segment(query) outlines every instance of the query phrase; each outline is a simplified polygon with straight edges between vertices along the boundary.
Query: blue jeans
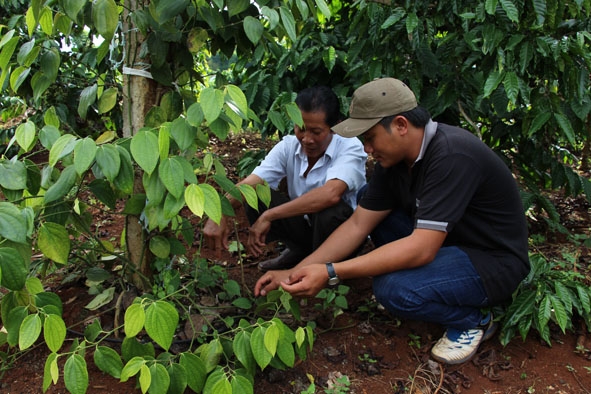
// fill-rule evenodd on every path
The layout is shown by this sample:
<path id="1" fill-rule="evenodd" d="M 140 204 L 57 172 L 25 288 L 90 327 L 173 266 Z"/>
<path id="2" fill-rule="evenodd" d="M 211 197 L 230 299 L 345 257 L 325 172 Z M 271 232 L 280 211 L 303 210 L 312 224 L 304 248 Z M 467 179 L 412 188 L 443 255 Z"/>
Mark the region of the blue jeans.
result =
<path id="1" fill-rule="evenodd" d="M 426 265 L 412 269 L 401 270 L 373 277 L 373 289 L 377 300 L 392 314 L 402 318 L 439 323 L 445 327 L 463 330 L 476 327 L 482 319 L 481 308 L 489 306 L 488 299 L 481 280 L 466 253 L 457 247 L 452 246 L 441 248 L 432 262 Z M 377 247 L 410 234 L 413 230 L 413 221 L 402 212 L 392 212 L 385 220 L 378 225 L 371 235 L 372 240 Z"/>

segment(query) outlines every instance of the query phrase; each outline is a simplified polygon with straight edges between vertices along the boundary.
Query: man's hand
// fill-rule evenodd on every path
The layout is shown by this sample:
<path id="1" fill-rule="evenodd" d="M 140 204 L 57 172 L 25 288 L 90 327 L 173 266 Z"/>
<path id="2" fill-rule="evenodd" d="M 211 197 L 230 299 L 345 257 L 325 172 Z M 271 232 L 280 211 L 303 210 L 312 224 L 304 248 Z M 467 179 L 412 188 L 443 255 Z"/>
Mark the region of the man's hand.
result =
<path id="1" fill-rule="evenodd" d="M 328 273 L 325 264 L 311 264 L 300 268 L 292 270 L 287 279 L 279 284 L 288 292 L 293 296 L 304 297 L 313 297 L 317 295 L 322 288 L 326 287 L 328 279 Z"/>
<path id="2" fill-rule="evenodd" d="M 229 245 L 228 239 L 229 237 L 230 229 L 227 223 L 227 217 L 222 217 L 219 225 L 210 219 L 207 220 L 205 225 L 203 229 L 203 233 L 207 244 L 210 249 L 213 249 L 216 255 L 216 258 L 220 258 L 221 256 L 222 249 L 228 249 Z"/>
<path id="3" fill-rule="evenodd" d="M 291 270 L 284 270 L 280 271 L 270 271 L 266 272 L 263 276 L 261 276 L 255 285 L 254 292 L 254 296 L 266 296 L 268 292 L 277 289 L 281 283 L 287 281 Z"/>
<path id="4" fill-rule="evenodd" d="M 266 237 L 271 228 L 271 221 L 267 220 L 263 213 L 257 220 L 249 229 L 249 234 L 247 242 L 247 249 L 249 253 L 256 257 L 257 257 L 263 253 L 265 245 Z"/>

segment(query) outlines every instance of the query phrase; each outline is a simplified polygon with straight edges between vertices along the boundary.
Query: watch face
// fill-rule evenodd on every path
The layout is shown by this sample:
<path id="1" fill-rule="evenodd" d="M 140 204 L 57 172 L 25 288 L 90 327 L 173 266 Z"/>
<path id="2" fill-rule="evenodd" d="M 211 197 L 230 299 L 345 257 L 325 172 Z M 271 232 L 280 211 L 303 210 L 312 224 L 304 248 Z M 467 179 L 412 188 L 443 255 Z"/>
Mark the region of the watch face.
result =
<path id="1" fill-rule="evenodd" d="M 340 283 L 340 279 L 337 277 L 332 277 L 328 279 L 328 284 L 332 286 L 336 285 Z"/>

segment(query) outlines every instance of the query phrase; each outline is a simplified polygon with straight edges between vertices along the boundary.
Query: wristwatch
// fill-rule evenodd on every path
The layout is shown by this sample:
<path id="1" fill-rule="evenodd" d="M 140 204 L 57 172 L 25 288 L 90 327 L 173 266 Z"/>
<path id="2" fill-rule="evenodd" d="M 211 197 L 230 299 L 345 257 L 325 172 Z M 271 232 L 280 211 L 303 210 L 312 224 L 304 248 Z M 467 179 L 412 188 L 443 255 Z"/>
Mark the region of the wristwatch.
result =
<path id="1" fill-rule="evenodd" d="M 328 285 L 333 286 L 334 286 L 340 283 L 340 279 L 336 273 L 332 262 L 328 262 L 327 261 L 326 266 L 328 273 L 329 278 L 328 281 Z"/>

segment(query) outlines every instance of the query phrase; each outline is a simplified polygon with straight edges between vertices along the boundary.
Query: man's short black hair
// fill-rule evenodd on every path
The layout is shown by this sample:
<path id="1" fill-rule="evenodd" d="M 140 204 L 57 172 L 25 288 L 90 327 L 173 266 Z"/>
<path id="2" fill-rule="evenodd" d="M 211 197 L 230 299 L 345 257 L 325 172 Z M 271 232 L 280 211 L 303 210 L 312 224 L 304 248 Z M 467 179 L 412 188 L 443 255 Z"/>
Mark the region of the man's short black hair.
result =
<path id="1" fill-rule="evenodd" d="M 429 111 L 425 107 L 418 106 L 410 111 L 408 111 L 398 114 L 385 117 L 379 122 L 382 126 L 389 130 L 389 127 L 393 119 L 397 116 L 402 116 L 406 118 L 413 126 L 420 128 L 425 127 L 431 118 Z"/>
<path id="2" fill-rule="evenodd" d="M 330 87 L 319 85 L 304 89 L 298 93 L 295 102 L 302 112 L 314 112 L 323 111 L 325 114 L 325 122 L 331 127 L 342 121 L 342 115 L 340 111 L 340 104 L 338 98 Z"/>

